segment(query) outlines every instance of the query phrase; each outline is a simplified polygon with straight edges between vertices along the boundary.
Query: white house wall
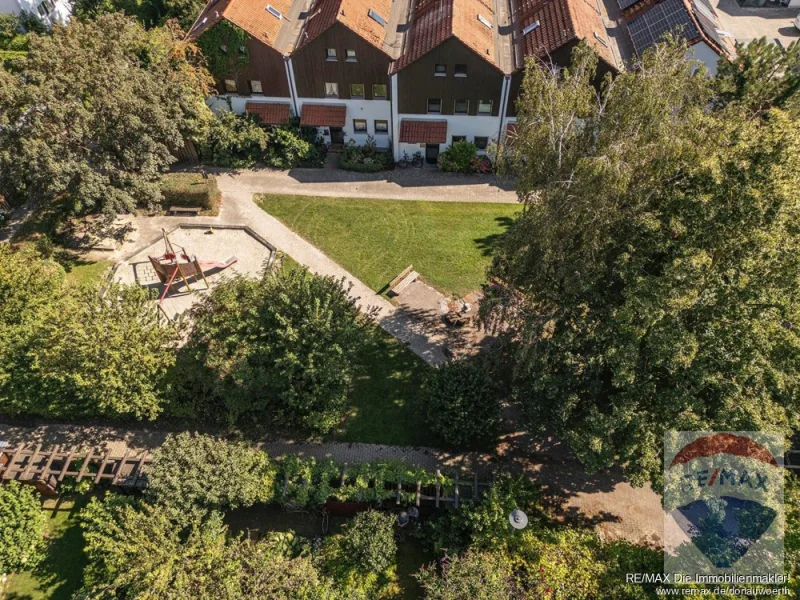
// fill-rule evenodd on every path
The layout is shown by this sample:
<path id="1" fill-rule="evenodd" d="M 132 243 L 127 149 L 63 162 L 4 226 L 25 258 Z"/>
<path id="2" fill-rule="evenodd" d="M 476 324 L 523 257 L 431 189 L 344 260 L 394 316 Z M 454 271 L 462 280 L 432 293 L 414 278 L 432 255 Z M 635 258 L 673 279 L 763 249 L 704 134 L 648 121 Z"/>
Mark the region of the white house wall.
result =
<path id="1" fill-rule="evenodd" d="M 452 136 L 466 136 L 466 140 L 474 143 L 475 137 L 487 137 L 490 143 L 497 143 L 501 117 L 497 116 L 442 115 L 428 114 L 424 115 L 412 114 L 398 114 L 399 120 L 416 120 L 447 121 L 447 138 L 445 143 L 439 145 L 440 153 L 452 144 Z M 401 158 L 405 152 L 410 156 L 419 151 L 425 154 L 425 144 L 398 143 L 398 154 L 397 159 Z"/>
<path id="2" fill-rule="evenodd" d="M 358 146 L 366 143 L 368 136 L 373 136 L 379 148 L 389 148 L 391 143 L 390 133 L 379 134 L 375 132 L 374 120 L 384 120 L 388 123 L 391 119 L 391 109 L 389 100 L 347 100 L 335 98 L 297 98 L 298 109 L 302 115 L 302 105 L 307 104 L 318 104 L 343 105 L 347 107 L 345 123 L 342 129 L 345 135 L 345 144 L 353 139 Z M 367 121 L 367 133 L 355 133 L 353 119 L 363 119 Z M 324 135 L 330 129 L 320 126 L 319 130 L 326 142 L 330 142 L 330 135 Z"/>
<path id="3" fill-rule="evenodd" d="M 221 95 L 211 96 L 206 99 L 206 103 L 214 113 L 223 110 L 230 110 L 235 113 L 240 114 L 245 113 L 246 105 L 249 102 L 271 103 L 286 104 L 290 106 L 290 113 L 295 114 L 290 99 L 286 97 L 271 97 L 260 95 L 241 95 L 230 94 L 226 95 Z"/>
<path id="4" fill-rule="evenodd" d="M 18 14 L 23 11 L 30 13 L 47 25 L 55 23 L 65 24 L 69 22 L 71 11 L 71 4 L 66 0 L 54 0 L 55 7 L 48 16 L 42 18 L 38 11 L 38 7 L 42 0 L 0 0 L 0 13 L 5 13 Z"/>

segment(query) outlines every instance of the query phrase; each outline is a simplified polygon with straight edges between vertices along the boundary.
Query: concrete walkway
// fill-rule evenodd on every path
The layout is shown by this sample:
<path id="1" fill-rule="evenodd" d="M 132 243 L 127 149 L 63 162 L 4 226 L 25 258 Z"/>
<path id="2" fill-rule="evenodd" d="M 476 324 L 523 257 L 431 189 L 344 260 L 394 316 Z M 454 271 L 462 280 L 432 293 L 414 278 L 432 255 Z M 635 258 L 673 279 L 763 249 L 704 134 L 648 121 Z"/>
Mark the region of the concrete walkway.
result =
<path id="1" fill-rule="evenodd" d="M 550 437 L 532 438 L 525 433 L 505 435 L 498 449 L 498 457 L 472 453 L 452 453 L 428 447 L 406 447 L 353 443 L 312 443 L 281 439 L 252 440 L 273 458 L 289 455 L 332 459 L 353 464 L 381 460 L 405 460 L 411 464 L 430 469 L 438 468 L 476 470 L 482 478 L 497 468 L 525 474 L 542 485 L 556 514 L 568 522 L 595 527 L 606 539 L 626 539 L 632 542 L 660 545 L 663 541 L 664 517 L 659 496 L 648 487 L 633 488 L 617 471 L 588 475 L 562 443 Z M 54 446 L 99 447 L 116 455 L 124 454 L 125 450 L 154 450 L 163 443 L 168 431 L 145 427 L 122 428 L 99 425 L 49 424 L 30 427 L 0 424 L 0 440 L 11 444 L 42 445 L 43 450 Z"/>
<path id="2" fill-rule="evenodd" d="M 434 169 L 419 169 L 413 168 L 370 174 L 328 169 L 295 169 L 287 171 L 264 169 L 238 171 L 207 169 L 217 175 L 219 188 L 225 193 L 241 192 L 334 197 L 350 197 L 407 200 L 419 200 L 453 202 L 479 202 L 518 203 L 513 181 L 491 175 L 442 173 Z"/>

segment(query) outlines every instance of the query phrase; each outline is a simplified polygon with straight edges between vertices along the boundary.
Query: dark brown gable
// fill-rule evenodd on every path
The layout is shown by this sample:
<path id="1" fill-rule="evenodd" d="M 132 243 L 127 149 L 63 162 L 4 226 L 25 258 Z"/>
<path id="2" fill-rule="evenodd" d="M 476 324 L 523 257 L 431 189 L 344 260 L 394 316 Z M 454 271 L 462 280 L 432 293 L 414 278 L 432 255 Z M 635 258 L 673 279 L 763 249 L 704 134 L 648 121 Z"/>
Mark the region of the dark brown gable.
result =
<path id="1" fill-rule="evenodd" d="M 225 79 L 232 79 L 236 81 L 237 93 L 241 95 L 251 95 L 251 81 L 260 81 L 263 96 L 288 98 L 290 95 L 285 63 L 283 56 L 273 48 L 250 37 L 247 44 L 250 58 L 249 64 L 238 72 L 220 76 L 217 82 L 217 87 L 220 93 L 226 94 Z"/>
<path id="2" fill-rule="evenodd" d="M 351 99 L 350 84 L 364 84 L 365 99 L 373 99 L 372 84 L 382 84 L 387 86 L 387 97 L 389 78 L 388 72 L 390 60 L 389 56 L 342 24 L 337 22 L 291 55 L 298 96 L 308 98 L 325 98 L 325 83 L 338 83 L 339 99 Z M 335 48 L 337 57 L 335 61 L 327 59 L 327 48 Z M 347 61 L 347 50 L 355 50 L 355 60 Z"/>
<path id="3" fill-rule="evenodd" d="M 504 76 L 498 68 L 483 58 L 456 38 L 451 37 L 420 58 L 409 64 L 398 73 L 398 108 L 400 114 L 426 114 L 428 98 L 437 98 L 442 100 L 442 115 L 454 115 L 455 100 L 469 100 L 469 115 L 477 115 L 478 101 L 492 101 L 492 116 L 498 116 L 500 108 L 500 101 Z M 457 65 L 467 65 L 467 77 L 455 77 L 455 66 Z M 435 76 L 436 64 L 446 65 L 446 77 Z"/>

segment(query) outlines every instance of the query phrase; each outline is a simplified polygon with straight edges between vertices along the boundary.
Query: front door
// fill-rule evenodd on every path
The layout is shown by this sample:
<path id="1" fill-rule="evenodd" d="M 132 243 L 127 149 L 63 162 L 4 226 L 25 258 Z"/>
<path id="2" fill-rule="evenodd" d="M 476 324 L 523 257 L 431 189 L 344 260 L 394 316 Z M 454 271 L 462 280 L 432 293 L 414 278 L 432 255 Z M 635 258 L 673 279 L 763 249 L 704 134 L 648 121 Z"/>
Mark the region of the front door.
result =
<path id="1" fill-rule="evenodd" d="M 344 144 L 344 133 L 342 128 L 338 127 L 330 127 L 330 131 L 331 141 L 332 144 Z"/>
<path id="2" fill-rule="evenodd" d="M 427 164 L 436 164 L 439 154 L 439 144 L 426 144 L 426 152 L 425 154 Z"/>

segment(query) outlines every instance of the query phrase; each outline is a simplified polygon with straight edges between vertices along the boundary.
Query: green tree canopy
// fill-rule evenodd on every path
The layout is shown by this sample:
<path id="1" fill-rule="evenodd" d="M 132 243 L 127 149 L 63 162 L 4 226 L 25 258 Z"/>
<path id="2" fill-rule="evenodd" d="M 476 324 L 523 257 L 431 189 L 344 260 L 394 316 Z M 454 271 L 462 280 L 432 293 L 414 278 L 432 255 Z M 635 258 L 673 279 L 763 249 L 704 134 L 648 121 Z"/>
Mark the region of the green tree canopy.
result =
<path id="1" fill-rule="evenodd" d="M 213 418 L 222 415 L 232 423 L 269 422 L 316 432 L 328 432 L 342 418 L 352 377 L 355 357 L 365 340 L 367 317 L 360 312 L 343 281 L 315 275 L 304 269 L 281 270 L 268 273 L 260 280 L 234 277 L 216 287 L 193 311 L 194 327 L 180 366 L 185 382 L 181 395 L 194 413 Z"/>
<path id="2" fill-rule="evenodd" d="M 177 435 L 170 435 L 154 454 L 153 463 L 148 472 L 147 497 L 154 503 L 166 506 L 174 519 L 183 520 L 203 515 L 210 509 L 222 510 L 268 502 L 272 499 L 275 473 L 266 453 L 242 443 L 232 443 L 205 435 L 192 435 L 185 432 Z"/>
<path id="3" fill-rule="evenodd" d="M 708 110 L 713 96 L 711 83 L 686 57 L 681 45 L 660 45 L 646 55 L 637 69 L 606 80 L 598 96 L 592 84 L 597 59 L 583 46 L 575 51 L 572 68 L 558 72 L 528 65 L 519 112 L 518 137 L 511 153 L 519 172 L 518 192 L 525 206 L 491 268 L 507 286 L 494 291 L 482 306 L 489 320 L 504 321 L 517 342 L 516 395 L 523 403 L 530 426 L 550 428 L 562 436 L 590 470 L 620 465 L 634 484 L 661 483 L 663 433 L 666 428 L 681 430 L 777 430 L 789 433 L 798 422 L 800 225 L 798 200 L 800 139 L 797 123 L 777 108 L 758 119 L 736 101 L 716 111 Z"/>
<path id="4" fill-rule="evenodd" d="M 73 211 L 99 211 L 109 214 L 156 206 L 161 199 L 160 176 L 175 159 L 172 154 L 188 139 L 199 138 L 210 115 L 204 99 L 210 87 L 210 76 L 200 65 L 195 46 L 183 40 L 181 31 L 172 26 L 149 31 L 120 14 L 108 14 L 87 22 L 74 22 L 68 27 L 55 27 L 51 35 L 30 35 L 28 55 L 11 74 L 0 69 L 0 192 L 13 202 L 66 202 Z"/>
<path id="5" fill-rule="evenodd" d="M 15 481 L 0 485 L 0 575 L 32 569 L 43 557 L 45 516 L 41 509 L 40 500 L 32 487 L 20 484 Z"/>

